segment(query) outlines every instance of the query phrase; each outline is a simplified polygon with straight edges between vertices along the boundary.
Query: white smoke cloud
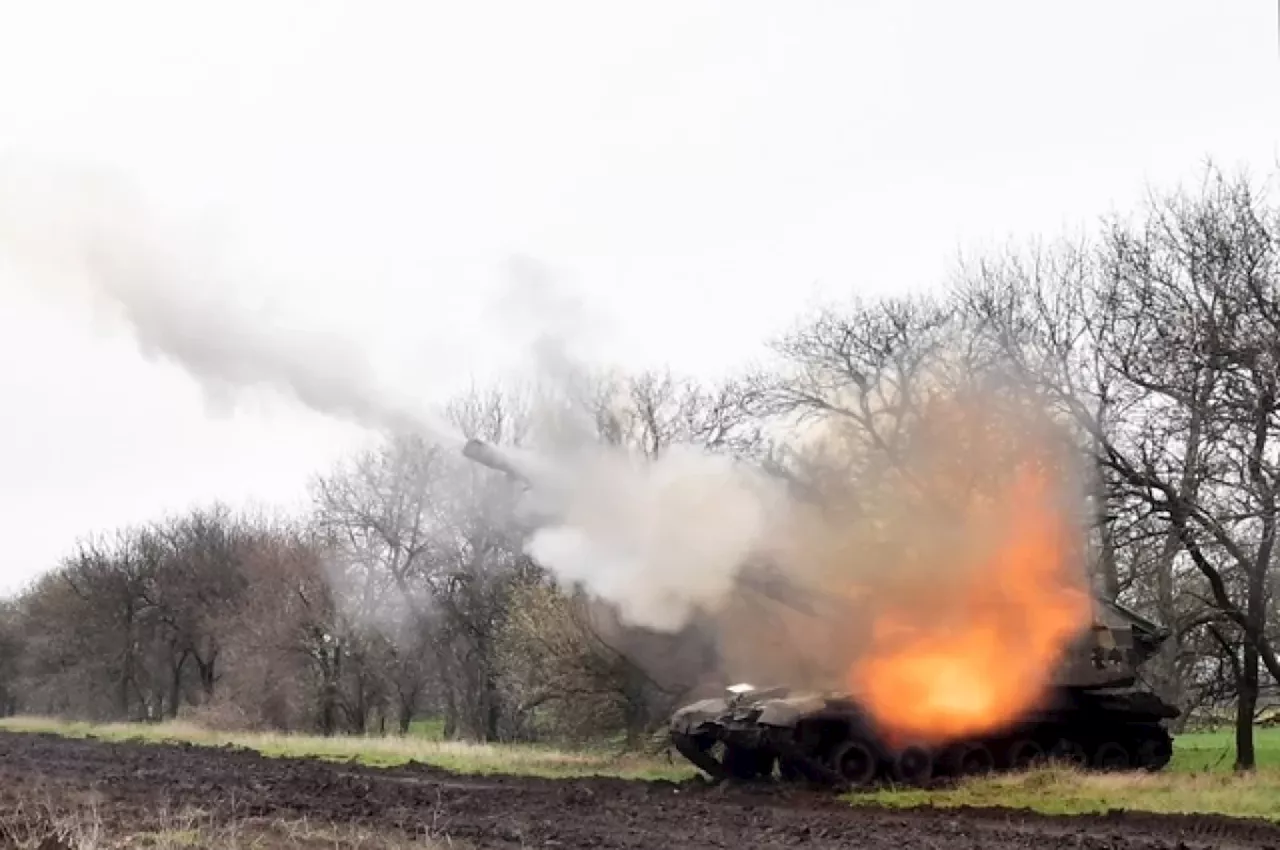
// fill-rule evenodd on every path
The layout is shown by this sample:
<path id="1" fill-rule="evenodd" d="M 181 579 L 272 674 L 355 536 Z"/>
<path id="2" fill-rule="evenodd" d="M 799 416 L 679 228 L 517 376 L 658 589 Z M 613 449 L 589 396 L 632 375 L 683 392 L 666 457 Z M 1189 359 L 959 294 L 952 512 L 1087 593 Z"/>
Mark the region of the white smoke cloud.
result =
<path id="1" fill-rule="evenodd" d="M 183 234 L 148 217 L 122 188 L 98 175 L 70 174 L 25 167 L 0 171 L 0 254 L 15 263 L 17 276 L 27 277 L 48 294 L 86 301 L 131 332 L 145 356 L 176 362 L 200 383 L 211 406 L 222 409 L 234 403 L 238 390 L 266 386 L 292 397 L 313 410 L 368 426 L 398 432 L 427 432 L 436 439 L 454 441 L 453 433 L 428 413 L 404 402 L 380 384 L 363 351 L 340 335 L 297 327 L 286 318 L 274 320 L 248 309 L 234 296 L 235 281 L 219 275 L 218 259 L 193 249 Z"/>
<path id="2" fill-rule="evenodd" d="M 715 611 L 733 591 L 740 571 L 763 546 L 782 505 L 780 495 L 766 480 L 728 458 L 712 455 L 692 446 L 676 445 L 652 461 L 636 459 L 620 449 L 589 449 L 567 464 L 573 485 L 561 507 L 560 522 L 534 530 L 527 546 L 529 554 L 565 582 L 582 585 L 597 596 L 616 605 L 624 622 L 660 631 L 679 631 L 698 610 Z"/>
<path id="3" fill-rule="evenodd" d="M 714 610 L 731 593 L 739 571 L 761 544 L 782 503 L 767 481 L 740 465 L 692 446 L 670 446 L 657 461 L 641 458 L 622 448 L 602 445 L 585 404 L 599 374 L 583 353 L 593 339 L 608 333 L 608 323 L 531 260 L 518 258 L 509 263 L 512 283 L 493 316 L 508 328 L 509 342 L 526 351 L 540 389 L 533 417 L 549 451 L 537 460 L 549 472 L 530 494 L 552 521 L 530 532 L 526 551 L 567 585 L 577 584 L 616 606 L 625 622 L 661 631 L 678 631 L 699 609 Z M 315 411 L 396 433 L 416 433 L 460 449 L 452 430 L 381 385 L 362 350 L 341 335 L 308 330 L 245 307 L 245 294 L 202 244 L 193 245 L 186 232 L 161 225 L 118 186 L 95 176 L 0 169 L 0 255 L 19 263 L 20 271 L 56 296 L 90 304 L 131 333 L 146 356 L 177 363 L 199 382 L 212 406 L 231 406 L 240 390 L 266 386 L 290 396 Z"/>
<path id="4" fill-rule="evenodd" d="M 546 269 L 524 257 L 509 264 L 510 285 L 496 311 L 497 317 L 530 352 L 534 377 L 540 388 L 533 414 L 555 472 L 534 483 L 529 497 L 544 524 L 532 530 L 525 551 L 567 585 L 578 585 L 616 606 L 624 623 L 672 633 L 683 628 L 698 611 L 715 611 L 733 594 L 740 571 L 760 553 L 786 509 L 784 493 L 763 475 L 734 460 L 693 445 L 673 444 L 652 460 L 624 447 L 602 444 L 587 406 L 605 373 L 582 359 L 593 341 L 609 333 L 608 317 L 592 313 Z"/>

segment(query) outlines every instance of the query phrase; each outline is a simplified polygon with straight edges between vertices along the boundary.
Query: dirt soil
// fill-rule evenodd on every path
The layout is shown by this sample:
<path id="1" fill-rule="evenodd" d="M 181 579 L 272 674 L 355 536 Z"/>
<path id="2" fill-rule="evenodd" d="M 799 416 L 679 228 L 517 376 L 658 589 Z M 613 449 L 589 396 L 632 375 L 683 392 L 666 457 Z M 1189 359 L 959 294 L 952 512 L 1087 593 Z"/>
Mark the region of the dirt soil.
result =
<path id="1" fill-rule="evenodd" d="M 108 742 L 0 732 L 0 815 L 35 796 L 62 806 L 93 801 L 107 831 L 121 835 L 164 828 L 172 813 L 194 808 L 219 819 L 283 818 L 365 826 L 420 837 L 426 835 L 475 847 L 633 848 L 637 850 L 684 848 L 933 848 L 951 850 L 961 848 L 1191 848 L 1280 847 L 1280 826 L 1259 821 L 1202 816 L 1160 816 L 1127 812 L 1087 817 L 1049 817 L 1008 810 L 897 810 L 852 806 L 817 792 L 714 788 L 695 781 L 681 785 L 597 778 L 569 780 L 460 776 L 419 764 L 386 770 L 308 760 L 273 759 L 240 749 Z"/>

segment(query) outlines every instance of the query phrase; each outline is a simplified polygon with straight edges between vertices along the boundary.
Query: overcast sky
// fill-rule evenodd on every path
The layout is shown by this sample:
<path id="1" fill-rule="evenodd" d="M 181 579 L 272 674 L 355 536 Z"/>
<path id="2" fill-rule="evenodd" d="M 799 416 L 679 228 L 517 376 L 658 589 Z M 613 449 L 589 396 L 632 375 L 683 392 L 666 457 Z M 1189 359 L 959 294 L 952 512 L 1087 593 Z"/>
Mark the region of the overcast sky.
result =
<path id="1" fill-rule="evenodd" d="M 762 341 L 816 299 L 937 286 L 960 250 L 1083 226 L 1098 214 L 1131 205 L 1147 184 L 1191 177 L 1206 157 L 1266 172 L 1280 154 L 1280 55 L 1272 0 L 1033 3 L 773 0 L 332 2 L 0 2 L 0 178 L 66 170 L 110 175 L 201 255 L 218 255 L 239 274 L 202 283 L 272 311 L 267 321 L 336 332 L 356 341 L 403 393 L 429 400 L 518 363 L 522 354 L 495 313 L 512 255 L 541 261 L 582 304 L 587 357 L 714 376 L 756 354 Z M 208 410 L 195 383 L 174 366 L 145 358 L 133 339 L 0 264 L 0 590 L 15 588 L 64 554 L 80 535 L 213 500 L 296 505 L 307 479 L 361 439 L 360 432 L 260 394 L 231 415 Z"/>

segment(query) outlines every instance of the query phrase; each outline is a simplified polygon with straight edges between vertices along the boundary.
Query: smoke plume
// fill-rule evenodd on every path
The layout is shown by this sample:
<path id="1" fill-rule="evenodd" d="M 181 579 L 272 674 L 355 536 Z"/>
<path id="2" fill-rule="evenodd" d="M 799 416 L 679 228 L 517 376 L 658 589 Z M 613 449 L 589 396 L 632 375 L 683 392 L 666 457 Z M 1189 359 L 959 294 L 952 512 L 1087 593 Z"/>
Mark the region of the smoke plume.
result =
<path id="1" fill-rule="evenodd" d="M 798 500 L 761 472 L 688 444 L 667 447 L 654 459 L 599 442 L 598 422 L 583 413 L 582 388 L 596 385 L 572 350 L 580 328 L 601 326 L 536 267 L 523 262 L 512 270 L 520 288 L 515 316 L 532 337 L 531 351 L 544 388 L 536 417 L 549 431 L 549 467 L 530 477 L 540 519 L 526 550 L 567 584 L 579 585 L 615 607 L 623 623 L 673 635 L 696 621 L 716 634 L 723 678 L 851 690 L 894 733 L 937 740 L 991 729 L 1015 717 L 1038 700 L 1064 653 L 1090 621 L 1083 532 L 1077 514 L 1080 491 L 1071 443 L 1037 405 L 993 375 L 958 387 L 941 377 L 956 371 L 935 363 L 937 390 L 921 400 L 913 416 L 903 410 L 892 452 L 834 418 L 827 422 L 826 460 L 856 471 L 852 486 L 816 502 Z"/>
<path id="2" fill-rule="evenodd" d="M 662 632 L 678 632 L 700 613 L 717 610 L 734 591 L 739 574 L 765 543 L 785 501 L 778 485 L 744 464 L 693 445 L 671 444 L 655 457 L 644 457 L 628 447 L 603 444 L 594 413 L 608 407 L 608 373 L 593 371 L 584 354 L 610 328 L 607 317 L 594 315 L 543 266 L 520 256 L 508 264 L 509 287 L 495 308 L 495 316 L 529 354 L 536 390 L 532 413 L 534 437 L 554 473 L 534 477 L 529 498 L 543 522 L 531 530 L 525 551 L 568 586 L 579 585 L 616 608 L 623 623 Z"/>
<path id="3" fill-rule="evenodd" d="M 565 581 L 584 586 L 600 598 L 616 604 L 624 622 L 660 631 L 678 631 L 700 610 L 716 611 L 733 592 L 738 574 L 766 542 L 773 514 L 771 506 L 781 503 L 768 482 L 726 458 L 713 456 L 688 446 L 674 446 L 655 461 L 640 461 L 620 451 L 587 451 L 567 459 L 566 471 L 575 482 L 556 522 L 533 531 L 528 544 L 529 554 Z"/>
<path id="4" fill-rule="evenodd" d="M 854 692 L 890 736 L 937 742 L 999 728 L 1035 705 L 1091 617 L 1080 506 L 1081 487 L 1072 442 L 1034 401 L 993 375 L 949 388 L 940 377 L 912 412 L 902 411 L 891 451 L 834 417 L 826 422 L 825 460 L 855 471 L 848 487 L 816 501 L 801 501 L 760 471 L 689 445 L 669 446 L 654 459 L 599 442 L 594 423 L 568 395 L 591 383 L 568 351 L 572 335 L 561 309 L 557 334 L 540 336 L 536 359 L 544 379 L 543 418 L 555 433 L 543 467 L 529 477 L 541 520 L 528 539 L 527 552 L 566 583 L 581 586 L 614 607 L 623 623 L 673 635 L 695 622 L 710 628 L 719 645 L 720 678 Z M 528 280 L 520 315 L 533 322 L 539 313 L 530 294 L 548 285 L 546 275 Z"/>
<path id="5" fill-rule="evenodd" d="M 898 412 L 891 447 L 837 417 L 827 419 L 819 445 L 826 465 L 851 470 L 848 485 L 817 500 L 800 500 L 760 472 L 689 445 L 669 446 L 653 459 L 599 441 L 598 422 L 583 413 L 582 388 L 596 385 L 572 351 L 578 327 L 601 325 L 551 284 L 551 277 L 524 262 L 515 269 L 522 296 L 514 313 L 533 336 L 531 351 L 544 388 L 535 417 L 549 433 L 546 466 L 529 477 L 541 520 L 529 537 L 528 552 L 566 583 L 582 586 L 614 607 L 623 623 L 673 635 L 696 622 L 716 635 L 720 679 L 846 690 L 858 697 L 890 736 L 937 742 L 999 728 L 1035 705 L 1091 617 L 1080 506 L 1082 489 L 1072 441 L 1040 406 L 990 368 L 980 375 L 958 370 L 942 355 L 915 378 L 932 389 Z"/>
<path id="6" fill-rule="evenodd" d="M 49 294 L 89 302 L 132 333 L 145 356 L 177 363 L 199 382 L 211 407 L 223 409 L 233 404 L 238 390 L 266 386 L 283 393 L 317 412 L 392 432 L 428 432 L 436 439 L 454 442 L 452 432 L 433 416 L 402 401 L 380 384 L 363 351 L 339 334 L 311 331 L 293 325 L 286 319 L 273 322 L 252 311 L 234 297 L 234 279 L 219 273 L 218 258 L 203 256 L 178 232 L 147 216 L 125 190 L 99 175 L 61 174 L 24 169 L 0 173 L 0 253 Z"/>
<path id="7" fill-rule="evenodd" d="M 725 677 L 854 690 L 883 722 L 915 737 L 940 738 L 991 728 L 1030 706 L 1049 681 L 1056 661 L 1089 620 L 1083 537 L 1075 514 L 1078 492 L 1067 441 L 1019 394 L 999 387 L 938 392 L 918 401 L 920 411 L 900 422 L 893 451 L 887 454 L 830 422 L 831 442 L 857 472 L 856 487 L 819 504 L 797 501 L 776 481 L 754 469 L 691 445 L 669 446 L 652 459 L 600 441 L 598 379 L 578 349 L 608 328 L 579 301 L 556 290 L 549 275 L 525 259 L 511 265 L 512 286 L 495 316 L 529 352 L 536 385 L 529 498 L 538 503 L 539 524 L 528 536 L 527 552 L 566 585 L 579 585 L 615 608 L 623 623 L 672 634 L 697 621 L 716 633 Z M 213 267 L 193 263 L 181 240 L 148 221 L 108 186 L 85 181 L 29 183 L 10 179 L 0 186 L 0 247 L 54 287 L 93 299 L 129 328 L 146 354 L 180 364 L 221 404 L 241 388 L 268 385 L 321 412 L 395 432 L 414 432 L 457 447 L 450 430 L 381 386 L 361 351 L 340 337 L 269 323 L 228 296 Z M 510 452 L 513 465 L 529 456 Z"/>
<path id="8" fill-rule="evenodd" d="M 1033 706 L 1053 679 L 1060 661 L 1088 626 L 1092 615 L 1085 566 L 1085 537 L 1079 514 L 1080 488 L 1070 444 L 1047 417 L 1013 390 L 971 387 L 935 395 L 904 426 L 893 457 L 862 466 L 852 493 L 819 506 L 795 506 L 774 543 L 773 555 L 785 577 L 808 590 L 808 611 L 744 595 L 728 601 L 716 615 L 728 673 L 737 677 L 853 691 L 890 733 L 919 740 L 941 741 L 1000 727 Z M 857 453 L 857 437 L 837 441 Z"/>

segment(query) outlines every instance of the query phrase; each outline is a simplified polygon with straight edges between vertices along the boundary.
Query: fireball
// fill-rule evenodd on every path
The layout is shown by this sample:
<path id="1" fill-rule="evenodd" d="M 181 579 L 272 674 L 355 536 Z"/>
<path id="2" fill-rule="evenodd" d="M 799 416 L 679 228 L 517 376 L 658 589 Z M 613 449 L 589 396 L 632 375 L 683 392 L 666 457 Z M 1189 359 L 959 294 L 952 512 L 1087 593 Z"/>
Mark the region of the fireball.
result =
<path id="1" fill-rule="evenodd" d="M 1065 647 L 1089 624 L 1091 612 L 1075 529 L 1064 515 L 1044 470 L 1023 465 L 988 499 L 976 499 L 959 513 L 957 533 L 946 537 L 949 547 L 935 547 L 928 556 L 945 561 L 925 569 L 915 565 L 900 583 L 886 582 L 885 591 L 868 609 L 871 619 L 869 645 L 850 669 L 851 686 L 881 724 L 895 736 L 939 742 L 998 729 L 1033 707 L 1041 696 Z"/>

